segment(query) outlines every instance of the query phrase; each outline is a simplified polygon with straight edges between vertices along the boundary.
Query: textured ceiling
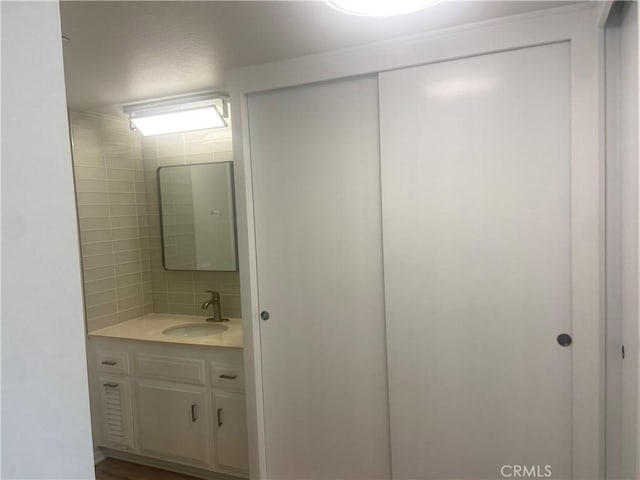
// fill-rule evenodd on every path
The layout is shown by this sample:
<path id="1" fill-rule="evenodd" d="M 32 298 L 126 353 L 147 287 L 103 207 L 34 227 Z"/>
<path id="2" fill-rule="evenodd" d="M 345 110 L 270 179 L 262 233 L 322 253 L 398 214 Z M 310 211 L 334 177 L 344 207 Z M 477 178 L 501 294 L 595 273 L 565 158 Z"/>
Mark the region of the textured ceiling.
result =
<path id="1" fill-rule="evenodd" d="M 366 18 L 347 15 L 336 11 L 320 1 L 108 1 L 62 1 L 61 6 L 62 32 L 70 41 L 63 42 L 68 102 L 71 109 L 108 112 L 116 112 L 115 106 L 146 99 L 213 89 L 224 89 L 223 72 L 230 68 L 268 62 L 368 43 L 405 35 L 574 3 L 550 1 L 466 1 L 444 2 L 418 13 L 386 18 Z"/>

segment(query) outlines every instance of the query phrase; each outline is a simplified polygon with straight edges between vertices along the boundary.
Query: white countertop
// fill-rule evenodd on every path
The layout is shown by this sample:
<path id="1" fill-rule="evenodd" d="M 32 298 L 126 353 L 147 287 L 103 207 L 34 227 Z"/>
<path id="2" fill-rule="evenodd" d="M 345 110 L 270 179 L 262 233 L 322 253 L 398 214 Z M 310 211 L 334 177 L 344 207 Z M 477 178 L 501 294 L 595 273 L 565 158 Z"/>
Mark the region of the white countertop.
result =
<path id="1" fill-rule="evenodd" d="M 89 333 L 89 337 L 105 337 L 167 343 L 234 348 L 243 348 L 242 325 L 241 319 L 232 318 L 227 322 L 220 324 L 227 326 L 227 330 L 219 334 L 196 337 L 169 336 L 162 333 L 166 328 L 189 323 L 204 323 L 207 317 L 186 315 L 152 313 L 128 321 L 94 331 Z"/>

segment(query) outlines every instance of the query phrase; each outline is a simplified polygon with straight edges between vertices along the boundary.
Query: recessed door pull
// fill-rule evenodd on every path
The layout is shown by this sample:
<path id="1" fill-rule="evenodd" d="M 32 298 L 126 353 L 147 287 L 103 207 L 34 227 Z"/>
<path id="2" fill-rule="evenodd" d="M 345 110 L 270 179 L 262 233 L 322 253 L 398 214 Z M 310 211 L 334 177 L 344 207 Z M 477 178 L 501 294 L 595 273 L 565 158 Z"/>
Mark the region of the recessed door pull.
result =
<path id="1" fill-rule="evenodd" d="M 260 314 L 261 319 L 265 321 L 269 319 L 270 317 L 270 315 L 268 311 L 262 311 Z"/>
<path id="2" fill-rule="evenodd" d="M 222 414 L 222 408 L 218 408 L 217 410 L 217 414 L 218 426 L 222 426 L 223 425 Z"/>
<path id="3" fill-rule="evenodd" d="M 197 404 L 192 404 L 191 407 L 191 415 L 192 421 L 193 423 L 197 421 L 198 417 L 197 416 Z"/>
<path id="4" fill-rule="evenodd" d="M 113 361 L 105 360 L 101 362 L 104 365 L 115 366 L 117 363 L 117 361 Z"/>
<path id="5" fill-rule="evenodd" d="M 564 347 L 569 347 L 572 343 L 572 338 L 569 334 L 563 333 L 559 335 L 558 334 L 557 340 L 558 344 Z"/>
<path id="6" fill-rule="evenodd" d="M 224 379 L 236 379 L 237 377 L 237 375 L 232 375 L 222 374 L 218 377 Z"/>

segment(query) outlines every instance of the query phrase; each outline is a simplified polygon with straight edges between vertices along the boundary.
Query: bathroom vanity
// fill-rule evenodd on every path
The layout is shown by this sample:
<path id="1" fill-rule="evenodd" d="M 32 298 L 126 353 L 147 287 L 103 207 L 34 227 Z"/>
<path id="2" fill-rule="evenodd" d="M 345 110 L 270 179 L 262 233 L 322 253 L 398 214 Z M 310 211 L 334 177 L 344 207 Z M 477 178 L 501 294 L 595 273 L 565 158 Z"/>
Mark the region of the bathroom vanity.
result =
<path id="1" fill-rule="evenodd" d="M 163 314 L 149 314 L 145 316 L 89 333 L 88 351 L 95 445 L 106 449 L 108 455 L 190 473 L 214 472 L 242 477 L 248 476 L 247 434 L 242 354 L 242 327 L 239 318 L 222 323 L 205 322 L 205 317 Z"/>

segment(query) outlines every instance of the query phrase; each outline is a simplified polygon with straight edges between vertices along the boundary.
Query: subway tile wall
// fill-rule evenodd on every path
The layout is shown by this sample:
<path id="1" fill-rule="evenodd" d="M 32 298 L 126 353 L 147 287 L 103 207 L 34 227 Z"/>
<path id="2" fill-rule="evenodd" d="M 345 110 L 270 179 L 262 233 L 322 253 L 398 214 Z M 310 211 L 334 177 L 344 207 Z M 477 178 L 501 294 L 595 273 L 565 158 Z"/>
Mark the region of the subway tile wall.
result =
<path id="1" fill-rule="evenodd" d="M 131 319 L 153 311 L 147 226 L 146 197 L 140 136 L 130 130 L 126 119 L 74 112 L 70 112 L 70 117 L 81 245 L 87 325 L 91 331 Z"/>
<path id="2" fill-rule="evenodd" d="M 235 272 L 166 271 L 163 267 L 157 175 L 157 167 L 232 160 L 231 133 L 230 128 L 148 137 L 130 131 L 127 118 L 70 112 L 70 117 L 83 265 L 88 332 L 151 312 L 204 315 L 199 306 L 209 297 L 205 290 L 218 290 L 221 295 L 222 315 L 240 318 L 240 297 L 239 274 Z"/>

